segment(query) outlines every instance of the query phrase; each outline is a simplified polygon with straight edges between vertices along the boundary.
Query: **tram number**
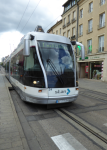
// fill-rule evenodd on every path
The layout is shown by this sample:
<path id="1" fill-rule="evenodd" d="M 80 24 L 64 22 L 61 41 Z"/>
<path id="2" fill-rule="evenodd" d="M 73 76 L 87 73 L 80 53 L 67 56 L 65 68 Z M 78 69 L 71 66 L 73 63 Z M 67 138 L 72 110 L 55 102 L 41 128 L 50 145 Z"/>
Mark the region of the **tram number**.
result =
<path id="1" fill-rule="evenodd" d="M 49 88 L 49 91 L 52 91 L 52 88 Z"/>

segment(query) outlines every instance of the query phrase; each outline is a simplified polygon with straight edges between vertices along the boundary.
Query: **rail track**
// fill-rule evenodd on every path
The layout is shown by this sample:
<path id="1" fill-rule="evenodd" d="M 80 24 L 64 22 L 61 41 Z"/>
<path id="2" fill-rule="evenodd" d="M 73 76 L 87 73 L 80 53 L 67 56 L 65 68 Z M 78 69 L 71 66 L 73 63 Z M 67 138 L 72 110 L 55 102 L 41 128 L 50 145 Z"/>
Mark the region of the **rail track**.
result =
<path id="1" fill-rule="evenodd" d="M 105 102 L 107 101 L 107 94 L 101 92 L 89 90 L 89 89 L 80 88 L 79 96 L 80 95 L 87 97 L 91 97 Z M 85 94 L 84 95 L 84 93 L 85 93 Z"/>
<path id="2" fill-rule="evenodd" d="M 81 131 L 85 133 L 84 134 L 90 138 L 92 139 L 90 140 L 92 140 L 102 147 L 107 150 L 107 135 L 102 132 L 96 128 L 86 122 L 75 115 L 69 112 L 64 109 L 55 109 L 56 112 L 63 118 L 67 121 L 72 124 Z"/>

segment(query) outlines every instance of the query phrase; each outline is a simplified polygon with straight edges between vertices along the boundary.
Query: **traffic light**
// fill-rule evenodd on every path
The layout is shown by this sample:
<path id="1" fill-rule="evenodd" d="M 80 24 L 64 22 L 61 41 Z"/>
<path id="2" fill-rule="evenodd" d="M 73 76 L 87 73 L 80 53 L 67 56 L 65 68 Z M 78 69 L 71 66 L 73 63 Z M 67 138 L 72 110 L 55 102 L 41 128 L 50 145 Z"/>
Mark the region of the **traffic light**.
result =
<path id="1" fill-rule="evenodd" d="M 81 46 L 77 45 L 79 46 L 77 46 L 79 50 L 81 50 Z"/>

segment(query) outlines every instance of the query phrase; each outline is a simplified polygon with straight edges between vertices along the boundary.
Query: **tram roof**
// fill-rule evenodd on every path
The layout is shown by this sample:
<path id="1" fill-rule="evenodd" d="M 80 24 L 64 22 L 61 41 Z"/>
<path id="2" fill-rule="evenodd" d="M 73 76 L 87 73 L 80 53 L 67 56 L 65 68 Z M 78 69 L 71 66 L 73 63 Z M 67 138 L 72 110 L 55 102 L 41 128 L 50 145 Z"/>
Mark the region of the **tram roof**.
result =
<path id="1" fill-rule="evenodd" d="M 71 44 L 70 40 L 67 38 L 63 36 L 53 34 L 38 32 L 30 32 L 27 34 L 30 34 L 34 36 L 35 36 L 36 40 L 48 41 L 55 42 L 59 42 L 69 44 Z"/>
<path id="2" fill-rule="evenodd" d="M 24 43 L 24 38 L 28 35 L 33 35 L 36 39 L 36 40 L 40 41 L 38 40 L 45 41 L 56 42 L 68 44 L 71 44 L 70 40 L 67 38 L 63 36 L 52 34 L 40 32 L 29 32 L 25 35 L 24 36 L 21 40 L 16 49 L 11 53 L 11 57 L 12 57 L 18 53 L 19 51 L 23 49 Z M 8 62 L 10 58 L 10 57 L 5 61 Z M 31 46 L 33 44 L 34 40 L 30 42 L 32 42 Z"/>

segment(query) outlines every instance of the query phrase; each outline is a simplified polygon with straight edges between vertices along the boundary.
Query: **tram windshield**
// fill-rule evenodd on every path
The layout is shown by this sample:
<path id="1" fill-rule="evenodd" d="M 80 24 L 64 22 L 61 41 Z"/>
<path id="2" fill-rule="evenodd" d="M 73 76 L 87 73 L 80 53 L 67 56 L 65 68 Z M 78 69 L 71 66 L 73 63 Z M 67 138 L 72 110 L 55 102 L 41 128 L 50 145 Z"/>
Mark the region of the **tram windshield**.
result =
<path id="1" fill-rule="evenodd" d="M 74 58 L 73 51 L 71 45 L 67 44 L 59 43 L 55 42 L 39 41 L 38 40 L 38 44 L 41 58 L 47 75 L 48 85 L 49 88 L 59 88 L 70 87 L 74 87 L 75 83 L 74 70 Z"/>

